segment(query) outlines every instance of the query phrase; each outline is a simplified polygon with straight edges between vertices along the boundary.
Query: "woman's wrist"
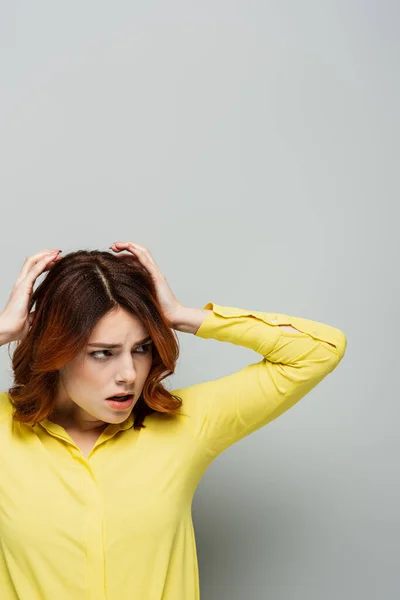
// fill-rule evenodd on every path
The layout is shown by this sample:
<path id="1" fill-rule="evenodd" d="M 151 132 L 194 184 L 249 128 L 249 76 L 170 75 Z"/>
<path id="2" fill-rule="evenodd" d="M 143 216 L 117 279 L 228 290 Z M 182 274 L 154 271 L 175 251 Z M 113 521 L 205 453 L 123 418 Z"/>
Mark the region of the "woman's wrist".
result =
<path id="1" fill-rule="evenodd" d="M 0 346 L 6 345 L 7 344 L 14 340 L 15 338 L 12 333 L 7 326 L 6 322 L 4 320 L 0 314 Z"/>
<path id="2" fill-rule="evenodd" d="M 195 334 L 198 330 L 205 319 L 212 311 L 203 309 L 195 308 L 191 308 L 185 307 L 174 320 L 172 327 L 176 330 L 182 332 Z"/>

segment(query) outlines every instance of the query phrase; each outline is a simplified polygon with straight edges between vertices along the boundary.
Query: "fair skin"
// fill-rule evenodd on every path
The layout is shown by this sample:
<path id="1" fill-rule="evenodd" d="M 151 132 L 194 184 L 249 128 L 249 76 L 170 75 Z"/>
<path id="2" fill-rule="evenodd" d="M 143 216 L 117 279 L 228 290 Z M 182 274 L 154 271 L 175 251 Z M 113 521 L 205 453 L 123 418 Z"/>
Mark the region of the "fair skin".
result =
<path id="1" fill-rule="evenodd" d="M 89 342 L 116 343 L 121 347 L 114 349 L 90 346 L 60 370 L 60 377 L 55 399 L 55 404 L 49 419 L 65 428 L 86 453 L 103 430 L 111 423 L 121 423 L 128 417 L 141 393 L 151 367 L 152 351 L 145 353 L 145 346 L 136 347 L 137 342 L 148 336 L 148 332 L 137 318 L 120 307 L 104 316 L 92 331 Z M 0 315 L 0 345 L 16 340 L 24 339 L 34 318 L 34 312 L 29 314 L 27 310 L 29 301 L 36 278 L 62 258 L 57 250 L 46 249 L 26 258 L 18 278 L 14 285 L 6 306 Z M 115 242 L 110 247 L 117 257 L 124 250 L 134 255 L 148 271 L 155 284 L 158 302 L 170 327 L 178 331 L 195 334 L 204 320 L 211 311 L 202 309 L 185 307 L 177 299 L 148 249 L 140 244 L 129 242 Z M 119 392 L 134 392 L 134 404 L 125 411 L 115 411 L 105 402 L 105 398 Z M 288 324 L 279 327 L 292 332 L 297 331 Z M 93 358 L 92 352 L 101 359 Z"/>
<path id="2" fill-rule="evenodd" d="M 87 348 L 60 370 L 60 377 L 53 410 L 49 420 L 59 424 L 72 435 L 83 437 L 87 434 L 99 434 L 110 423 L 119 423 L 124 421 L 132 411 L 135 403 L 125 411 L 113 411 L 104 399 L 116 393 L 133 392 L 135 401 L 139 398 L 151 367 L 152 359 L 151 346 L 146 347 L 150 342 L 136 347 L 136 343 L 148 337 L 148 333 L 139 319 L 120 307 L 114 312 L 108 313 L 97 323 L 90 336 Z M 201 309 L 188 308 L 180 316 L 180 322 L 173 325 L 178 330 L 194 334 L 210 311 Z M 120 344 L 121 348 L 107 349 L 104 344 Z M 286 330 L 297 331 L 292 328 L 282 326 Z"/>
<path id="3" fill-rule="evenodd" d="M 109 423 L 122 423 L 130 414 L 141 393 L 151 368 L 152 360 L 151 341 L 136 345 L 150 335 L 139 319 L 121 307 L 114 311 L 108 313 L 101 318 L 92 331 L 86 349 L 77 356 L 59 371 L 59 381 L 53 411 L 48 419 L 65 428 L 72 435 L 79 439 L 85 437 L 95 439 Z M 122 411 L 114 411 L 104 399 L 118 393 L 134 393 L 134 402 L 132 406 Z M 120 344 L 119 348 L 106 348 L 104 344 Z"/>

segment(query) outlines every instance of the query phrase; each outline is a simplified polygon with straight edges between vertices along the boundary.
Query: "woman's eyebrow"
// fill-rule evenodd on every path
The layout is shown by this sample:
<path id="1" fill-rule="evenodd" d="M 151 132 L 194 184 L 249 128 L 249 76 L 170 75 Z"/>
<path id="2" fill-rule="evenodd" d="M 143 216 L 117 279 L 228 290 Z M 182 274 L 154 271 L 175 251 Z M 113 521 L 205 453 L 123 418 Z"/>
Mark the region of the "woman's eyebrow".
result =
<path id="1" fill-rule="evenodd" d="M 97 342 L 93 342 L 88 344 L 88 346 L 93 346 L 107 348 L 118 348 L 122 347 L 122 344 L 108 343 Z M 134 344 L 134 346 L 136 346 L 141 345 L 147 342 L 152 340 L 151 336 L 149 336 L 139 341 Z"/>

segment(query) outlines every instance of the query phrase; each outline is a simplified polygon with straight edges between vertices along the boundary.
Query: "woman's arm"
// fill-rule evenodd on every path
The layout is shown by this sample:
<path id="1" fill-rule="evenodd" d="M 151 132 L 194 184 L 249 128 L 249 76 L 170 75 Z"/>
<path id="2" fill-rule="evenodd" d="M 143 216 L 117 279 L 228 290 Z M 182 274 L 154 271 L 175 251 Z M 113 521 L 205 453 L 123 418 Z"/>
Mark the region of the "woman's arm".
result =
<path id="1" fill-rule="evenodd" d="M 339 329 L 329 325 L 311 320 L 279 313 L 272 313 L 218 305 L 210 302 L 201 309 L 187 309 L 176 324 L 182 331 L 189 331 L 201 338 L 227 342 L 254 350 L 262 358 L 259 362 L 251 364 L 238 371 L 213 380 L 172 391 L 183 398 L 182 416 L 186 425 L 202 447 L 214 457 L 230 445 L 282 415 L 308 393 L 338 366 L 345 353 L 347 342 L 345 334 Z"/>
<path id="2" fill-rule="evenodd" d="M 212 310 L 207 310 L 195 308 L 189 308 L 185 307 L 181 312 L 173 326 L 174 329 L 182 332 L 196 334 L 196 333 L 205 319 Z M 278 325 L 283 330 L 291 332 L 301 332 L 300 330 L 296 329 L 290 325 Z"/>

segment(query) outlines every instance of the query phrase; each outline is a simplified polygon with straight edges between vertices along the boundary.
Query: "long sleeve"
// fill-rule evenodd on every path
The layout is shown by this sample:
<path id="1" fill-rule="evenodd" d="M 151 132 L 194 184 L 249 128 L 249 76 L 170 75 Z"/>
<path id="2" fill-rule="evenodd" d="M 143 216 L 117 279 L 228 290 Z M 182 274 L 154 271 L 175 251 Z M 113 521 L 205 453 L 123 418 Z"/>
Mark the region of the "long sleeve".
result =
<path id="1" fill-rule="evenodd" d="M 209 302 L 202 308 L 213 310 L 205 319 L 196 333 L 196 337 L 233 343 L 253 350 L 261 355 L 262 359 L 232 374 L 226 375 L 218 379 L 175 390 L 183 399 L 182 414 L 192 434 L 213 457 L 229 446 L 275 419 L 294 405 L 336 368 L 344 355 L 347 343 L 346 336 L 341 330 L 325 324 L 303 318 L 277 313 L 270 313 L 224 306 Z M 282 329 L 279 325 L 291 325 L 298 331 L 292 332 Z"/>

